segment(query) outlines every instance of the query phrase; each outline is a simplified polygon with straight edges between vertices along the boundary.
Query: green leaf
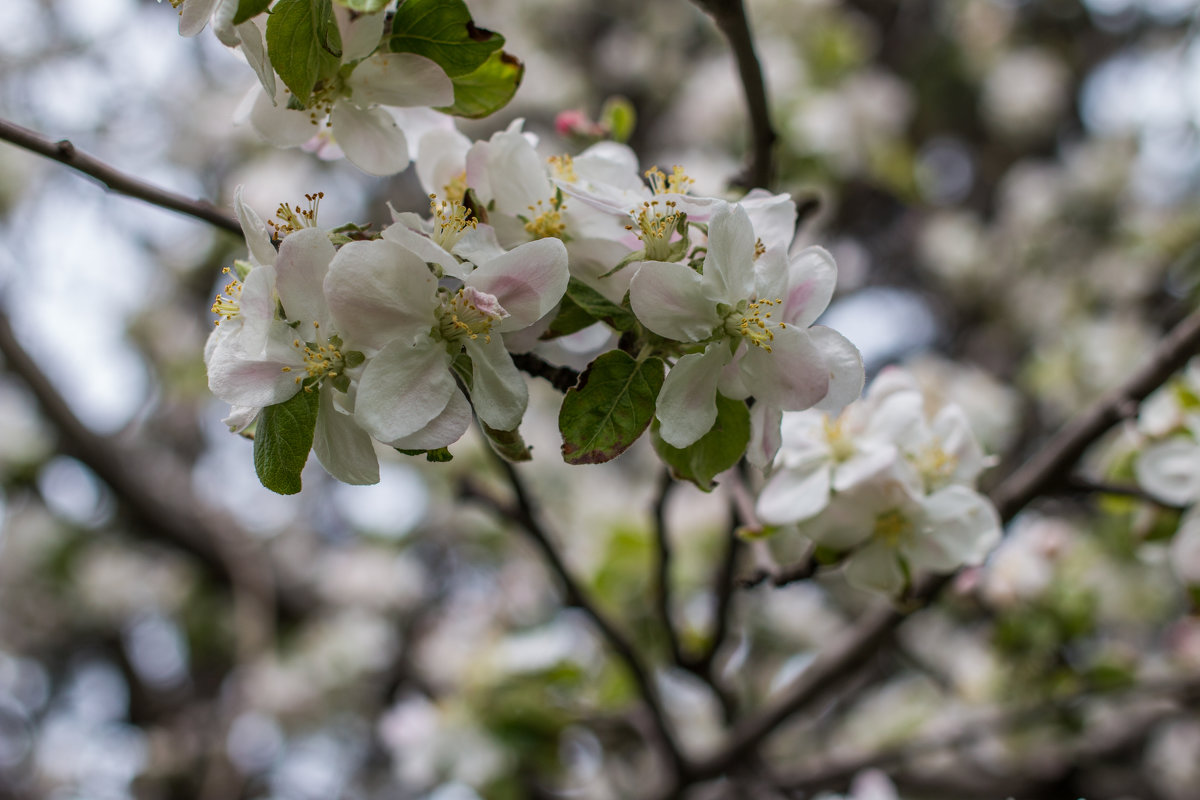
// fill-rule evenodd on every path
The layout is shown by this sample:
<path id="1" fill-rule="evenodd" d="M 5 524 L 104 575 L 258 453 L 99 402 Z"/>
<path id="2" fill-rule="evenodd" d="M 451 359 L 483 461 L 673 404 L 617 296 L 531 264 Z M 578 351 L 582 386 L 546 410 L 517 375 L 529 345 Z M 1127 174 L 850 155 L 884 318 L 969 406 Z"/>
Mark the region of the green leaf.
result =
<path id="1" fill-rule="evenodd" d="M 444 463 L 452 460 L 453 456 L 447 447 L 430 450 L 418 450 L 394 448 L 403 455 L 414 456 L 425 455 L 427 462 Z"/>
<path id="2" fill-rule="evenodd" d="M 568 296 L 564 296 L 560 304 L 558 312 L 547 329 L 539 338 L 543 340 L 549 340 L 574 333 L 595 324 L 596 320 Z"/>
<path id="3" fill-rule="evenodd" d="M 638 323 L 632 311 L 610 301 L 596 290 L 579 280 L 570 278 L 566 292 L 566 296 L 595 319 L 606 322 L 618 331 L 624 332 L 633 328 Z"/>
<path id="4" fill-rule="evenodd" d="M 656 420 L 651 436 L 655 449 L 677 479 L 688 480 L 707 493 L 715 486 L 713 478 L 736 464 L 744 454 L 750 438 L 750 420 L 749 411 L 744 401 L 729 399 L 718 393 L 716 398 L 718 414 L 713 428 L 696 442 L 686 448 L 676 448 L 663 441 L 658 433 L 659 426 Z"/>
<path id="5" fill-rule="evenodd" d="M 267 22 L 266 38 L 268 55 L 275 70 L 298 102 L 306 106 L 318 79 L 335 74 L 340 66 L 340 40 L 332 13 L 331 0 L 279 0 Z"/>
<path id="6" fill-rule="evenodd" d="M 654 416 L 655 402 L 664 380 L 665 363 L 658 357 L 639 362 L 623 351 L 613 350 L 595 359 L 581 375 L 578 384 L 567 391 L 560 410 L 559 425 L 563 440 L 562 449 L 564 460 L 572 464 L 604 463 L 611 460 L 626 450 L 644 431 Z"/>
<path id="7" fill-rule="evenodd" d="M 499 34 L 474 26 L 469 9 L 462 0 L 406 0 L 399 7 L 393 19 L 391 49 L 395 52 L 409 52 L 426 57 L 437 63 L 453 79 L 473 72 L 483 65 L 493 53 L 503 46 L 505 39 Z"/>
<path id="8" fill-rule="evenodd" d="M 627 98 L 620 96 L 614 96 L 606 100 L 601 110 L 599 122 L 608 128 L 611 139 L 617 142 L 626 143 L 632 135 L 636 124 L 636 110 L 632 103 Z"/>
<path id="9" fill-rule="evenodd" d="M 335 0 L 338 4 L 357 12 L 366 14 L 379 12 L 387 6 L 390 0 Z"/>
<path id="10" fill-rule="evenodd" d="M 452 78 L 454 89 L 454 104 L 436 109 L 445 113 L 468 118 L 482 118 L 500 109 L 512 99 L 523 77 L 524 65 L 520 60 L 502 51 L 496 51 L 477 69 L 470 73 Z"/>
<path id="11" fill-rule="evenodd" d="M 239 4 L 231 24 L 238 25 L 260 14 L 267 10 L 271 0 L 239 0 Z"/>
<path id="12" fill-rule="evenodd" d="M 497 430 L 488 426 L 480 420 L 480 426 L 488 439 L 494 451 L 506 460 L 512 462 L 520 462 L 532 460 L 532 456 L 529 449 L 518 430 L 506 431 Z"/>
<path id="13" fill-rule="evenodd" d="M 312 446 L 319 402 L 319 392 L 302 390 L 285 402 L 264 408 L 259 417 L 255 433 L 253 453 L 256 472 L 263 486 L 279 494 L 296 494 L 302 489 L 300 475 Z"/>

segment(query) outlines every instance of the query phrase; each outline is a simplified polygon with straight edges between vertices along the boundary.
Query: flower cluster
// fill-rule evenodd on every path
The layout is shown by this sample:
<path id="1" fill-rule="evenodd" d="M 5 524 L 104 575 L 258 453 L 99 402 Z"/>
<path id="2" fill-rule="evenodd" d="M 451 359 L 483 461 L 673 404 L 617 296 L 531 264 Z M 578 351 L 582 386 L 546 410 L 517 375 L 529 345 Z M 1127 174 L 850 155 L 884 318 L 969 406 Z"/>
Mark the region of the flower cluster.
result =
<path id="1" fill-rule="evenodd" d="M 393 223 L 373 238 L 359 229 L 354 239 L 316 227 L 316 210 L 281 206 L 277 252 L 262 220 L 237 197 L 237 211 L 246 233 L 249 258 L 235 264 L 236 278 L 212 307 L 220 318 L 205 350 L 212 392 L 235 406 L 231 427 L 245 427 L 264 408 L 286 402 L 301 391 L 320 394 L 313 448 L 331 474 L 352 484 L 374 481 L 378 472 L 371 438 L 404 451 L 437 451 L 460 438 L 474 413 L 489 431 L 516 431 L 527 405 L 527 388 L 509 353 L 540 347 L 540 339 L 563 335 L 553 323 L 571 302 L 624 333 L 621 347 L 638 366 L 658 373 L 662 390 L 635 411 L 641 418 L 606 458 L 616 457 L 657 415 L 662 442 L 687 449 L 715 427 L 718 398 L 752 404 L 753 436 L 736 444 L 756 463 L 768 464 L 778 446 L 781 415 L 817 406 L 835 413 L 860 394 L 864 375 L 855 346 L 831 329 L 811 326 L 832 297 L 837 269 L 829 253 L 819 247 L 791 248 L 795 205 L 789 196 L 754 192 L 737 203 L 691 194 L 691 181 L 678 166 L 670 176 L 654 168 L 641 177 L 632 150 L 607 141 L 578 155 L 542 159 L 518 124 L 479 143 L 439 132 L 421 139 L 417 172 L 432 197 L 430 216 L 393 211 Z M 624 401 L 593 393 L 592 405 Z"/>
<path id="2" fill-rule="evenodd" d="M 908 374 L 892 367 L 879 375 L 863 400 L 851 404 L 837 417 L 814 410 L 784 416 L 782 443 L 772 472 L 758 498 L 757 511 L 761 521 L 775 526 L 797 525 L 800 533 L 831 555 L 844 557 L 846 579 L 854 586 L 898 596 L 919 569 L 945 573 L 964 565 L 978 565 L 1001 538 L 1000 519 L 991 503 L 974 489 L 979 474 L 989 464 L 958 405 L 945 405 L 930 417 L 922 394 Z"/>

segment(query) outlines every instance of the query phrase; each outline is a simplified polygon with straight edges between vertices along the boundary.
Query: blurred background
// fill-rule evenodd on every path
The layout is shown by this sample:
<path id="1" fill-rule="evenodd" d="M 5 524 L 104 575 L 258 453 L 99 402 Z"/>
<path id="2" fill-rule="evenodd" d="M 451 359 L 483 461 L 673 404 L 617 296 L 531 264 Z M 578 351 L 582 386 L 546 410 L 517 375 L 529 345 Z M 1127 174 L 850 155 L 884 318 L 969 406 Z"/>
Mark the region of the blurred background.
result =
<path id="1" fill-rule="evenodd" d="M 0 294 L 4 366 L 0 391 L 0 797 L 196 799 L 631 797 L 656 776 L 629 678 L 561 596 L 533 550 L 464 492 L 464 482 L 505 492 L 481 443 L 464 439 L 447 465 L 387 455 L 378 487 L 339 486 L 311 463 L 301 496 L 273 496 L 256 482 L 249 443 L 224 428 L 225 407 L 208 394 L 201 355 L 223 266 L 244 254 L 243 241 L 188 218 L 115 195 L 69 169 L 0 142 Z M 779 138 L 774 190 L 791 192 L 806 211 L 799 240 L 829 247 L 840 265 L 839 295 L 824 319 L 861 347 L 871 373 L 892 362 L 909 363 L 931 395 L 963 404 L 1002 475 L 1064 421 L 1141 362 L 1165 329 L 1188 313 L 1200 288 L 1200 49 L 1192 0 L 751 0 L 748 4 Z M 1178 514 L 1134 501 L 1060 497 L 1023 516 L 989 564 L 962 577 L 950 599 L 906 623 L 899 647 L 827 713 L 798 720 L 770 748 L 781 763 L 857 754 L 959 725 L 976 713 L 1143 678 L 1200 671 L 1200 620 L 1166 564 L 1165 545 Z M 210 35 L 180 39 L 173 8 L 144 0 L 4 0 L 0 5 L 0 117 L 75 146 L 149 182 L 229 208 L 236 185 L 265 220 L 279 204 L 322 190 L 321 222 L 385 222 L 386 205 L 423 212 L 427 204 L 412 173 L 372 180 L 347 163 L 264 146 L 234 114 L 257 81 L 242 59 Z M 683 164 L 701 193 L 724 193 L 743 163 L 748 121 L 732 57 L 710 19 L 685 0 L 471 0 L 476 23 L 501 32 L 528 69 L 515 101 L 495 117 L 461 126 L 476 139 L 523 117 L 547 156 L 580 149 L 554 132 L 557 113 L 575 108 L 594 118 L 609 97 L 627 97 L 638 115 L 631 143 L 645 167 Z M 1147 699 L 1145 720 L 1121 708 L 1126 738 L 1094 753 L 1071 747 L 1103 740 L 1106 708 L 1054 706 L 1018 731 L 903 765 L 894 775 L 903 797 L 1200 798 L 1200 715 L 1157 714 Z M 524 432 L 536 459 L 523 469 L 573 569 L 654 661 L 663 655 L 648 599 L 657 462 L 643 443 L 611 465 L 568 468 L 559 461 L 554 390 L 538 380 Z M 755 708 L 799 671 L 867 602 L 832 578 L 739 593 L 718 665 L 736 707 Z M 668 497 L 677 621 L 685 642 L 700 642 L 714 621 L 711 579 L 733 523 L 728 495 L 678 487 Z M 663 668 L 654 677 L 689 749 L 715 744 L 725 722 L 719 700 L 689 675 Z M 747 785 L 702 786 L 694 797 L 792 797 Z M 1117 436 L 1097 459 L 1119 465 L 1131 449 Z"/>

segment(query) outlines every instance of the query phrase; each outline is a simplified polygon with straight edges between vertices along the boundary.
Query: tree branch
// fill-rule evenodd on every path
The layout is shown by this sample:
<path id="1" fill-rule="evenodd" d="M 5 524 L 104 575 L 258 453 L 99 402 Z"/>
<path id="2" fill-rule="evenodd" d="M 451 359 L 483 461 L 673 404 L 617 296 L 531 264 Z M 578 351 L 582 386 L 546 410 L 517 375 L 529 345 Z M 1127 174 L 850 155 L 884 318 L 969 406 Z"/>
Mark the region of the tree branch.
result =
<path id="1" fill-rule="evenodd" d="M 744 175 L 738 180 L 747 188 L 766 187 L 770 184 L 773 171 L 772 149 L 777 137 L 771 123 L 764 77 L 742 0 L 693 0 L 696 4 L 708 13 L 725 36 L 735 56 L 741 81 L 745 92 L 750 121 L 751 136 L 750 159 Z"/>
<path id="2" fill-rule="evenodd" d="M 635 646 L 595 604 L 570 572 L 546 530 L 539 521 L 531 498 L 512 464 L 496 457 L 512 488 L 516 499 L 516 507 L 505 504 L 467 479 L 462 485 L 462 493 L 485 504 L 504 517 L 515 522 L 535 546 L 563 589 L 566 604 L 580 609 L 590 620 L 630 674 L 647 709 L 656 734 L 674 773 L 674 780 L 685 785 L 691 782 L 691 767 L 684 758 L 669 724 L 649 668 L 644 664 Z"/>
<path id="3" fill-rule="evenodd" d="M 1094 441 L 1124 416 L 1124 410 L 1147 396 L 1184 365 L 1200 347 L 1200 311 L 1193 312 L 1166 335 L 1137 372 L 1049 440 L 1034 457 L 999 484 L 990 496 L 1005 523 L 1035 498 L 1065 483 L 1072 467 Z M 751 753 L 784 722 L 842 680 L 854 674 L 856 665 L 865 663 L 876 650 L 885 644 L 908 614 L 929 604 L 952 579 L 954 575 L 926 576 L 912 591 L 903 609 L 892 605 L 871 608 L 856 624 L 818 656 L 791 687 L 775 703 L 736 727 L 722 748 L 694 765 L 693 777 L 698 781 L 718 777 Z"/>
<path id="4" fill-rule="evenodd" d="M 242 231 L 237 219 L 208 202 L 189 198 L 160 188 L 123 173 L 102 161 L 80 151 L 68 140 L 53 141 L 19 125 L 0 119 L 0 139 L 30 151 L 60 162 L 99 181 L 108 190 L 139 199 L 151 204 L 197 218 L 241 237 Z"/>
<path id="5" fill-rule="evenodd" d="M 512 353 L 513 364 L 519 369 L 534 377 L 540 377 L 548 381 L 559 391 L 564 393 L 577 384 L 580 373 L 568 367 L 552 365 L 532 353 Z"/>
<path id="6" fill-rule="evenodd" d="M 657 559 L 654 591 L 656 608 L 663 627 L 672 660 L 675 664 L 684 666 L 685 660 L 671 614 L 671 595 L 670 576 L 671 550 L 665 517 L 666 505 L 674 482 L 668 469 L 664 468 L 653 509 L 653 525 Z"/>

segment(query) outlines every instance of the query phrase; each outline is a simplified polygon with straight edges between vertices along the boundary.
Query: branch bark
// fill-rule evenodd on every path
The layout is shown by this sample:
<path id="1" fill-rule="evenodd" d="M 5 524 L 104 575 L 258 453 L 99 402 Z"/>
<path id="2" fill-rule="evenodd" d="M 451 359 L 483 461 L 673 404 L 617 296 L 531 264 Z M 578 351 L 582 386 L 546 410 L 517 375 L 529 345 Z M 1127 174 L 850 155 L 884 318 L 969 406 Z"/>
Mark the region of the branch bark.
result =
<path id="1" fill-rule="evenodd" d="M 106 189 L 202 220 L 228 232 L 241 236 L 242 230 L 236 218 L 206 201 L 192 199 L 160 188 L 124 173 L 96 158 L 80 151 L 68 140 L 53 141 L 33 131 L 0 118 L 0 139 L 68 166 L 99 181 Z"/>

